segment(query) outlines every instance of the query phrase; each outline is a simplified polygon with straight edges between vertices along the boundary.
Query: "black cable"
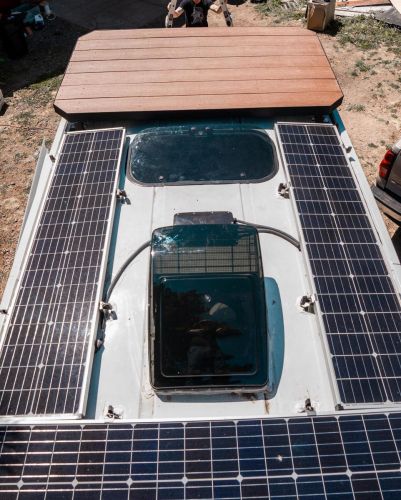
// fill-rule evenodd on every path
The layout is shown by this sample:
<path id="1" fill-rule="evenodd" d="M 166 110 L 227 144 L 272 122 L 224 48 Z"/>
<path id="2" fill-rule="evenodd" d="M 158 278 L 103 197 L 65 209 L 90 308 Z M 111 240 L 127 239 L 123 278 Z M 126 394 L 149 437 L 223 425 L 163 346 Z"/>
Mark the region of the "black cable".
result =
<path id="1" fill-rule="evenodd" d="M 234 219 L 234 222 L 237 223 L 251 226 L 257 228 L 258 232 L 271 234 L 275 235 L 284 239 L 296 247 L 301 252 L 301 246 L 299 241 L 292 236 L 285 232 L 273 227 L 256 224 L 251 223 L 237 219 Z"/>
<path id="2" fill-rule="evenodd" d="M 151 241 L 149 240 L 142 245 L 131 254 L 118 271 L 115 276 L 112 280 L 108 289 L 106 293 L 105 302 L 108 302 L 109 299 L 112 291 L 123 273 L 132 261 L 145 249 L 151 245 Z"/>

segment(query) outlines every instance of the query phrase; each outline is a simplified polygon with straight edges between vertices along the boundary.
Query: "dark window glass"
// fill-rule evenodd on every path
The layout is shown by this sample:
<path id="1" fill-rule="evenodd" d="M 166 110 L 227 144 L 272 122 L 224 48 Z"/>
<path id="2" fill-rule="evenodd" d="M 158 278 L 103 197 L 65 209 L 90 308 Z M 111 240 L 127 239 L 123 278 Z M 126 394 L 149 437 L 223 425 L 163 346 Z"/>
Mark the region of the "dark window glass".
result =
<path id="1" fill-rule="evenodd" d="M 206 376 L 218 376 L 239 373 L 253 374 L 256 370 L 255 331 L 253 323 L 255 319 L 255 303 L 252 291 L 253 285 L 251 276 L 216 277 L 172 278 L 165 278 L 161 284 L 160 309 L 163 328 L 160 348 L 161 352 L 161 372 L 165 377 Z"/>
<path id="2" fill-rule="evenodd" d="M 233 224 L 223 225 L 198 225 L 169 227 L 156 230 L 152 237 L 152 301 L 153 305 L 151 341 L 152 381 L 155 388 L 161 390 L 172 389 L 176 390 L 200 388 L 231 387 L 263 388 L 267 383 L 267 334 L 263 274 L 261 266 L 258 238 L 255 228 Z"/>
<path id="3" fill-rule="evenodd" d="M 201 127 L 175 126 L 147 129 L 137 134 L 130 147 L 130 171 L 133 179 L 143 184 L 208 183 L 253 182 L 264 180 L 274 175 L 276 167 L 273 145 L 265 131 L 247 126 L 220 125 Z"/>

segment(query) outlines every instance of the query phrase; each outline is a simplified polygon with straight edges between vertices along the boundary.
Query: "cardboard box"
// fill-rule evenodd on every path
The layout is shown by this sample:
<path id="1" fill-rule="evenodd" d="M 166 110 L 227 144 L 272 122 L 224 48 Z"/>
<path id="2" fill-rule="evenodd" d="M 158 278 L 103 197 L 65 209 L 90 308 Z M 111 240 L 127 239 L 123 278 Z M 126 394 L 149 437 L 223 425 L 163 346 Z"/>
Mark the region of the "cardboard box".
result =
<path id="1" fill-rule="evenodd" d="M 306 14 L 307 20 L 307 28 L 311 30 L 318 31 L 324 31 L 328 25 L 334 18 L 335 4 L 335 0 L 326 1 L 322 0 L 310 0 L 307 4 L 307 10 Z"/>

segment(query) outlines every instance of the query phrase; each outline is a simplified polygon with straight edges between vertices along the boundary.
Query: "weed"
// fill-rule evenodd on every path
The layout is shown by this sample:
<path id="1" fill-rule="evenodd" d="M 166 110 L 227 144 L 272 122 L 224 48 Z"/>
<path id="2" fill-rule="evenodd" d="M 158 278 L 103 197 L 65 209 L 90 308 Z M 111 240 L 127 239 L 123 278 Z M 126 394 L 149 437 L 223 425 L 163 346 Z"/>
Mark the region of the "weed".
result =
<path id="1" fill-rule="evenodd" d="M 296 20 L 304 19 L 305 13 L 306 4 L 306 0 L 301 0 L 296 3 L 297 4 L 284 6 L 281 0 L 269 0 L 265 3 L 256 6 L 257 9 L 261 14 L 277 18 L 272 20 L 275 23 L 279 23 L 282 21 L 291 19 Z"/>
<path id="2" fill-rule="evenodd" d="M 278 11 L 283 9 L 283 5 L 280 0 L 270 0 L 264 5 L 259 6 L 259 10 L 263 13 L 269 13 Z"/>
<path id="3" fill-rule="evenodd" d="M 400 85 L 396 84 L 391 82 L 390 84 L 389 82 L 389 86 L 393 88 L 394 89 L 399 89 L 400 87 Z"/>
<path id="4" fill-rule="evenodd" d="M 356 77 L 360 74 L 355 70 L 354 69 L 351 73 L 351 76 Z"/>
<path id="5" fill-rule="evenodd" d="M 18 152 L 17 153 L 16 152 L 14 156 L 14 160 L 17 164 L 19 162 L 27 156 L 23 153 Z"/>
<path id="6" fill-rule="evenodd" d="M 360 59 L 356 61 L 355 66 L 360 72 L 366 72 L 371 68 L 362 60 Z"/>
<path id="7" fill-rule="evenodd" d="M 361 49 L 370 50 L 378 48 L 382 45 L 386 46 L 389 50 L 397 54 L 401 54 L 401 31 L 395 28 L 389 26 L 384 23 L 369 17 L 361 16 L 351 18 L 338 19 L 331 24 L 328 33 L 336 37 L 341 45 L 351 44 Z M 392 61 L 386 61 L 386 63 L 392 64 Z"/>
<path id="8" fill-rule="evenodd" d="M 348 112 L 349 111 L 351 111 L 360 112 L 365 111 L 365 106 L 362 104 L 352 104 L 347 107 Z"/>
<path id="9" fill-rule="evenodd" d="M 374 148 L 378 148 L 379 146 L 373 143 L 369 143 L 368 146 L 369 147 Z"/>
<path id="10" fill-rule="evenodd" d="M 45 77 L 39 81 L 30 85 L 28 89 L 30 92 L 25 98 L 27 103 L 32 106 L 41 107 L 52 101 L 54 97 L 54 93 L 58 88 L 61 84 L 62 76 L 58 75 L 59 76 L 53 76 L 49 78 Z"/>
<path id="11" fill-rule="evenodd" d="M 24 111 L 22 112 L 16 116 L 16 120 L 18 121 L 20 125 L 25 125 L 29 124 L 34 117 L 34 114 L 30 111 Z"/>
<path id="12" fill-rule="evenodd" d="M 362 16 L 357 17 L 337 19 L 331 23 L 326 31 L 328 35 L 334 36 L 340 45 L 351 44 L 361 49 L 371 51 L 372 56 L 377 55 L 376 49 L 382 46 L 388 47 L 389 51 L 401 55 L 401 31 L 382 22 L 376 20 L 370 17 Z M 277 23 L 291 19 L 304 19 L 306 4 L 306 0 L 299 0 L 292 6 L 288 6 L 284 7 L 281 0 L 267 0 L 267 2 L 256 6 L 257 10 L 262 14 L 272 18 L 273 22 Z M 393 65 L 394 61 L 385 61 Z"/>
<path id="13" fill-rule="evenodd" d="M 31 89 L 38 90 L 45 90 L 49 92 L 56 90 L 57 90 L 61 82 L 62 77 L 58 75 L 59 76 L 55 76 L 49 77 L 45 76 L 42 80 L 31 85 L 30 86 Z"/>

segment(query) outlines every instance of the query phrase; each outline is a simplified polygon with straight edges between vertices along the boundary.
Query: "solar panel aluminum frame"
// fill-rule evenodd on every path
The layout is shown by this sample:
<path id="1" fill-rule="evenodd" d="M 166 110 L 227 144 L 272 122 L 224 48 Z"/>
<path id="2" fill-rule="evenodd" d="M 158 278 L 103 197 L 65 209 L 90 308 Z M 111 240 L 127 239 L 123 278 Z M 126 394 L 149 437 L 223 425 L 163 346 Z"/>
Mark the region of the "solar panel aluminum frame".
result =
<path id="1" fill-rule="evenodd" d="M 260 413 L 250 416 L 234 414 L 230 414 L 226 416 L 213 415 L 209 417 L 204 416 L 166 417 L 160 417 L 152 419 L 152 417 L 119 419 L 114 417 L 89 418 L 77 419 L 78 418 L 71 419 L 68 414 L 64 414 L 59 418 L 34 416 L 12 421 L 0 420 L 0 431 L 8 427 L 16 428 L 30 426 L 46 426 L 50 425 L 67 426 L 73 429 L 91 425 L 123 425 L 179 423 L 216 422 L 223 422 L 234 421 L 235 423 L 253 420 L 263 420 L 267 422 L 279 419 L 283 419 L 287 421 L 291 419 L 303 419 L 333 418 L 337 419 L 340 417 L 373 415 L 384 414 L 387 416 L 400 413 L 400 407 L 397 408 L 380 409 L 376 407 L 364 409 L 359 408 L 349 408 L 339 411 L 335 410 L 331 411 L 318 411 L 314 413 L 301 412 L 285 413 L 280 412 L 274 415 L 270 415 L 265 413 Z"/>
<path id="2" fill-rule="evenodd" d="M 322 342 L 324 348 L 326 365 L 330 376 L 330 384 L 335 399 L 343 408 L 350 409 L 360 410 L 361 407 L 375 411 L 379 409 L 383 410 L 384 407 L 399 407 L 399 403 L 395 402 L 387 401 L 379 403 L 345 403 L 341 401 L 340 392 L 336 381 L 336 377 L 327 336 L 325 329 L 319 302 L 319 296 L 312 277 L 313 275 L 311 265 L 307 255 L 306 244 L 295 198 L 292 194 L 293 190 L 290 173 L 285 159 L 285 155 L 279 131 L 279 125 L 309 126 L 318 125 L 321 127 L 328 127 L 333 129 L 342 148 L 344 156 L 355 184 L 357 186 L 366 215 L 376 236 L 380 248 L 384 263 L 388 272 L 388 276 L 395 290 L 400 297 L 401 292 L 400 288 L 393 276 L 392 270 L 387 257 L 386 252 L 383 252 L 382 241 L 376 227 L 368 204 L 365 198 L 364 190 L 362 189 L 357 175 L 346 151 L 337 127 L 331 123 L 297 122 L 277 122 L 275 125 L 275 132 L 286 179 L 290 189 L 290 201 L 295 215 L 303 259 L 308 272 L 307 277 L 312 293 L 318 298 L 315 304 L 314 304 Z M 361 166 L 358 160 L 357 165 Z M 375 202 L 371 206 L 376 206 Z"/>
<path id="3" fill-rule="evenodd" d="M 151 418 L 153 417 L 132 417 L 120 419 L 113 417 L 108 417 L 104 415 L 98 418 L 94 417 L 80 419 L 76 418 L 71 419 L 70 414 L 63 414 L 57 417 L 51 416 L 42 417 L 38 415 L 11 420 L 8 416 L 8 420 L 0 419 L 0 431 L 9 426 L 15 427 L 32 426 L 43 426 L 52 425 L 69 426 L 72 428 L 81 428 L 82 426 L 93 425 L 113 424 L 120 425 L 151 424 L 183 422 L 220 422 L 231 421 L 238 422 L 250 420 L 261 419 L 265 421 L 280 419 L 296 419 L 321 418 L 330 417 L 338 419 L 340 417 L 373 415 L 382 414 L 389 415 L 401 413 L 400 404 L 399 405 L 389 408 L 385 408 L 381 405 L 368 408 L 344 408 L 344 410 L 334 410 L 317 411 L 313 413 L 295 411 L 291 413 L 281 411 L 274 415 L 270 415 L 262 412 L 254 415 L 239 415 L 235 413 L 231 413 L 225 416 L 218 415 L 215 413 L 209 416 L 188 416 L 182 417 L 174 416 Z"/>
<path id="4" fill-rule="evenodd" d="M 31 250 L 35 242 L 35 238 L 43 211 L 47 201 L 47 196 L 50 190 L 56 171 L 59 159 L 59 154 L 63 149 L 67 136 L 83 134 L 121 130 L 123 132 L 119 149 L 119 154 L 116 163 L 116 174 L 113 187 L 111 192 L 116 193 L 120 179 L 121 162 L 124 149 L 126 134 L 125 128 L 121 127 L 112 127 L 114 128 L 94 129 L 70 132 L 64 132 L 61 138 L 59 146 L 56 146 L 57 153 L 52 173 L 47 180 L 46 187 L 42 194 L 42 198 L 37 211 L 37 215 L 35 223 L 31 230 L 22 260 L 18 277 L 15 282 L 11 298 L 7 312 L 7 317 L 1 326 L 0 331 L 0 353 L 2 350 L 7 331 L 18 296 L 19 285 L 26 269 L 29 259 Z M 82 419 L 86 408 L 89 390 L 89 385 L 93 359 L 95 348 L 95 336 L 98 330 L 100 311 L 99 307 L 96 307 L 91 319 L 92 331 L 87 334 L 89 346 L 85 362 L 85 368 L 82 383 L 82 389 L 77 413 L 73 414 L 65 413 L 49 415 L 23 415 L 24 422 L 30 423 L 32 421 L 42 422 L 45 420 L 51 422 L 66 419 Z M 99 280 L 94 303 L 99 304 L 102 296 L 104 283 L 107 267 L 108 251 L 112 235 L 114 215 L 117 201 L 117 196 L 111 206 L 105 237 L 104 250 L 100 266 Z M 5 424 L 20 421 L 21 416 L 8 416 L 0 415 L 0 422 Z"/>

